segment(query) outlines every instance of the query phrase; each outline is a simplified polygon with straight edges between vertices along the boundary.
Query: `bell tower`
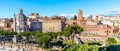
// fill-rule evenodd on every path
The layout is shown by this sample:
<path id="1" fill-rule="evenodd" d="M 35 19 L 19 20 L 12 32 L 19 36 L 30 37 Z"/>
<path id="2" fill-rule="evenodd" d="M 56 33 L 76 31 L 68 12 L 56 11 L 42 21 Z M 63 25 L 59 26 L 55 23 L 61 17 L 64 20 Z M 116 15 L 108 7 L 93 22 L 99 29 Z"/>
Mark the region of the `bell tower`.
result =
<path id="1" fill-rule="evenodd" d="M 77 20 L 83 20 L 83 17 L 82 10 L 79 9 L 78 11 L 78 15 Z"/>

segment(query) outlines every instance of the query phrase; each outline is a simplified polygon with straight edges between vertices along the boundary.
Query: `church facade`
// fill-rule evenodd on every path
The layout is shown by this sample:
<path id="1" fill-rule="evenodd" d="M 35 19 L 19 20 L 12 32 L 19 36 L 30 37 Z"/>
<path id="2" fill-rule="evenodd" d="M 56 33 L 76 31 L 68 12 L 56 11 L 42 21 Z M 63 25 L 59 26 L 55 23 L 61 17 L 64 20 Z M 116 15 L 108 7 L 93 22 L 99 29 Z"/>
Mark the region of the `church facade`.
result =
<path id="1" fill-rule="evenodd" d="M 27 17 L 23 14 L 23 10 L 21 9 L 20 9 L 18 14 L 17 15 L 13 15 L 15 16 L 14 21 L 14 32 L 18 32 L 17 33 L 29 31 L 29 29 L 27 23 Z"/>

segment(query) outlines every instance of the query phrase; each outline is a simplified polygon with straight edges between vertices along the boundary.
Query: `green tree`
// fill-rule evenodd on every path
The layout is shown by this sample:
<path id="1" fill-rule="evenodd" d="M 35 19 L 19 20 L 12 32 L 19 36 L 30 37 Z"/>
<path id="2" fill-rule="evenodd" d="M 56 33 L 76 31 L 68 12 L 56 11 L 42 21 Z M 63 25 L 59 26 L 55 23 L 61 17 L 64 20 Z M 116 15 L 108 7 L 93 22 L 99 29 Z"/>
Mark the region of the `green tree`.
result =
<path id="1" fill-rule="evenodd" d="M 98 51 L 98 46 L 94 45 L 82 44 L 74 44 L 70 45 L 63 49 L 63 51 Z"/>
<path id="2" fill-rule="evenodd" d="M 17 37 L 22 37 L 24 41 L 24 43 L 31 41 L 33 38 L 33 34 L 30 32 L 22 32 L 18 34 Z M 22 41 L 22 40 L 21 39 L 21 41 Z"/>
<path id="3" fill-rule="evenodd" d="M 17 35 L 17 32 L 8 32 L 9 35 Z"/>
<path id="4" fill-rule="evenodd" d="M 48 47 L 48 45 L 50 42 L 52 37 L 50 35 L 44 34 L 38 38 L 39 46 L 43 48 Z"/>
<path id="5" fill-rule="evenodd" d="M 117 40 L 114 38 L 110 38 L 110 36 L 107 40 L 107 45 L 113 45 L 117 43 Z"/>
<path id="6" fill-rule="evenodd" d="M 69 39 L 66 37 L 72 36 L 69 38 L 73 40 L 73 44 L 74 42 L 74 35 L 82 32 L 83 30 L 84 29 L 79 26 L 75 24 L 76 25 L 72 25 L 67 27 L 66 26 L 63 32 L 63 34 L 66 38 L 64 39 Z"/>
<path id="7" fill-rule="evenodd" d="M 73 20 L 77 20 L 77 16 L 75 14 Z"/>
<path id="8" fill-rule="evenodd" d="M 0 31 L 0 34 L 3 35 L 7 36 L 8 35 L 17 35 L 17 32 L 12 32 L 4 31 Z"/>
<path id="9" fill-rule="evenodd" d="M 19 33 L 21 36 L 30 36 L 30 33 L 28 32 L 23 32 Z"/>
<path id="10" fill-rule="evenodd" d="M 56 38 L 58 34 L 54 32 L 47 32 L 46 34 L 50 35 L 52 38 Z"/>
<path id="11" fill-rule="evenodd" d="M 56 34 L 61 35 L 63 35 L 63 31 L 59 31 L 61 32 L 56 32 Z"/>
<path id="12" fill-rule="evenodd" d="M 0 34 L 4 32 L 5 31 L 0 30 Z"/>
<path id="13" fill-rule="evenodd" d="M 64 29 L 64 31 L 69 31 L 71 33 L 75 33 L 73 34 L 79 33 L 83 31 L 83 28 L 79 27 L 81 26 L 75 25 L 71 25 L 73 26 L 69 26 Z"/>
<path id="14" fill-rule="evenodd" d="M 30 34 L 34 35 L 38 33 L 43 33 L 39 31 L 31 31 Z"/>
<path id="15" fill-rule="evenodd" d="M 40 32 L 37 33 L 34 35 L 36 39 L 40 37 L 43 33 L 38 33 Z"/>
<path id="16" fill-rule="evenodd" d="M 71 34 L 71 32 L 69 31 L 63 31 L 63 35 L 66 37 L 69 37 Z"/>

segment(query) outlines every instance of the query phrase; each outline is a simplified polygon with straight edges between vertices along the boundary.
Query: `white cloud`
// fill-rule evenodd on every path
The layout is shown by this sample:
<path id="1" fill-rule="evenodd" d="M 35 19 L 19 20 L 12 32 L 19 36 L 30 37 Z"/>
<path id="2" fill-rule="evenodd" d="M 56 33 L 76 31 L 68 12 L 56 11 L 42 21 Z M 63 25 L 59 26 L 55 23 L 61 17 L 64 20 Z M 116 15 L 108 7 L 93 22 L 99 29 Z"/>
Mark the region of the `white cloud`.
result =
<path id="1" fill-rule="evenodd" d="M 71 13 L 67 14 L 63 13 L 59 16 L 65 16 L 69 18 L 71 18 L 75 15 L 78 15 L 74 13 L 70 14 Z"/>
<path id="2" fill-rule="evenodd" d="M 90 15 L 102 15 L 100 14 L 105 15 L 111 15 L 120 14 L 120 8 L 114 8 L 112 9 L 111 9 L 107 10 L 109 9 L 105 10 L 101 10 L 101 11 L 97 13 L 91 13 L 93 14 L 89 13 L 91 14 L 85 14 L 84 17 L 86 17 Z"/>
<path id="3" fill-rule="evenodd" d="M 100 13 L 104 15 L 109 15 L 120 14 L 120 8 L 116 8 L 109 10 L 105 10 L 102 12 Z"/>
<path id="4" fill-rule="evenodd" d="M 59 16 L 65 16 L 69 18 L 75 17 L 74 16 L 74 15 L 78 16 L 78 15 L 74 13 L 72 14 L 67 14 L 63 13 Z M 92 14 L 86 14 L 82 16 L 85 17 L 87 17 Z"/>
<path id="5" fill-rule="evenodd" d="M 96 13 L 92 13 L 84 14 L 83 17 L 87 17 L 91 15 L 103 15 L 101 14 L 106 15 L 111 15 L 120 14 L 120 8 L 112 8 L 114 9 L 111 9 L 107 10 L 109 9 L 105 10 L 101 10 L 100 12 Z M 76 13 L 72 13 L 66 14 L 67 13 L 63 13 L 59 16 L 65 16 L 69 18 L 71 18 L 75 15 L 78 15 Z M 93 10 L 93 12 L 94 12 L 94 11 Z"/>
<path id="6" fill-rule="evenodd" d="M 82 16 L 84 17 L 88 17 L 92 14 L 86 14 L 84 15 Z"/>
<path id="7" fill-rule="evenodd" d="M 65 16 L 67 15 L 63 13 L 59 16 Z"/>
<path id="8" fill-rule="evenodd" d="M 78 15 L 76 14 L 71 14 L 69 15 L 73 17 L 74 15 Z"/>

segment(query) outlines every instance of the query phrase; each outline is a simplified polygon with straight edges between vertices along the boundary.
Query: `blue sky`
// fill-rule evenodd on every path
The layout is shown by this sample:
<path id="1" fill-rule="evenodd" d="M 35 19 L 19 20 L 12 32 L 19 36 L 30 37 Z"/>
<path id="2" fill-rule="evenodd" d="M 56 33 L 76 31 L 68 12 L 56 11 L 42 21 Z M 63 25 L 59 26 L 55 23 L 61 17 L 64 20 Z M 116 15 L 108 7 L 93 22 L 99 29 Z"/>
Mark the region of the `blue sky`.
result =
<path id="1" fill-rule="evenodd" d="M 0 18 L 4 18 L 13 17 L 15 12 L 16 15 L 21 7 L 22 8 L 24 12 L 24 13 L 27 17 L 31 12 L 38 13 L 40 14 L 38 15 L 45 16 L 60 15 L 65 15 L 70 16 L 74 14 L 77 14 L 78 9 L 82 9 L 83 11 L 84 16 L 92 14 L 97 14 L 101 13 L 106 14 L 116 13 L 120 13 L 120 0 L 0 0 Z"/>

